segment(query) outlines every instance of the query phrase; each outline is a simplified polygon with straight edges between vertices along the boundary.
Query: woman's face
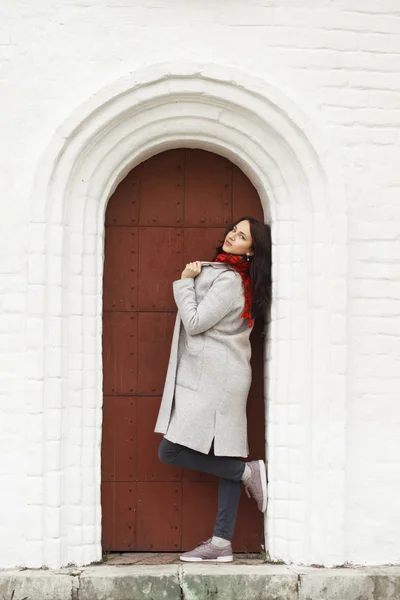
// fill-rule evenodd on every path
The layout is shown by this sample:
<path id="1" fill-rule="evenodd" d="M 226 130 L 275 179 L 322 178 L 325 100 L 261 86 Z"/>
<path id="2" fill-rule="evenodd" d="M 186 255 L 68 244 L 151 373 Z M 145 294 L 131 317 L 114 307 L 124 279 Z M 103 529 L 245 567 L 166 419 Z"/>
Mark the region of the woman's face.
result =
<path id="1" fill-rule="evenodd" d="M 253 250 L 251 249 L 252 243 L 252 239 L 250 231 L 250 224 L 246 219 L 236 224 L 230 232 L 226 236 L 222 248 L 224 252 L 237 255 L 253 255 Z"/>

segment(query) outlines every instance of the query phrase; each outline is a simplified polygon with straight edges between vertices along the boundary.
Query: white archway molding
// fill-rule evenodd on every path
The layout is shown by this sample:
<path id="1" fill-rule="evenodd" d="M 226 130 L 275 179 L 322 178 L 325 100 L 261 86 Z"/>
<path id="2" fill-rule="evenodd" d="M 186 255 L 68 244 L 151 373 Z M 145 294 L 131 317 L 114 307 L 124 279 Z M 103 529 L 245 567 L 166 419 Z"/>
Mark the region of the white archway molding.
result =
<path id="1" fill-rule="evenodd" d="M 33 461 L 28 466 L 28 498 L 28 519 L 40 512 L 43 520 L 42 540 L 27 539 L 28 566 L 86 564 L 101 558 L 100 458 L 102 387 L 102 365 L 101 348 L 104 215 L 109 196 L 129 170 L 153 154 L 174 147 L 200 147 L 223 155 L 239 166 L 257 187 L 266 215 L 273 223 L 274 255 L 274 304 L 269 343 L 266 393 L 268 408 L 269 503 L 266 524 L 267 547 L 272 558 L 295 562 L 334 564 L 343 563 L 343 542 L 346 369 L 346 222 L 344 189 L 338 164 L 323 132 L 279 90 L 267 83 L 222 66 L 168 64 L 152 66 L 107 86 L 76 111 L 59 130 L 40 163 L 32 200 L 29 331 L 37 331 L 38 336 L 30 336 L 30 351 L 42 358 L 28 375 L 27 392 L 36 398 L 35 416 L 44 441 L 38 441 L 37 431 L 26 431 Z M 33 267 L 43 263 L 41 279 Z M 38 484 L 43 491 L 38 504 Z"/>

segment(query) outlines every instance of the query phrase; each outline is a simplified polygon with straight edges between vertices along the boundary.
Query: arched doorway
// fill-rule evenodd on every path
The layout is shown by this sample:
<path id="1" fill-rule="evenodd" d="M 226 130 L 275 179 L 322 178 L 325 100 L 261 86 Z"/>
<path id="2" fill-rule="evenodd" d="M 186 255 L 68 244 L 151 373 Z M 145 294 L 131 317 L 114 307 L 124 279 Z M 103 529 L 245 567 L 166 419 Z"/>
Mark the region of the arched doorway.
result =
<path id="1" fill-rule="evenodd" d="M 179 148 L 158 154 L 133 169 L 119 185 L 109 201 L 106 216 L 103 311 L 103 394 L 102 487 L 103 549 L 115 551 L 176 551 L 190 548 L 211 534 L 217 506 L 216 480 L 204 474 L 166 467 L 157 460 L 157 448 L 161 437 L 153 432 L 164 382 L 176 309 L 172 295 L 172 281 L 179 277 L 184 264 L 190 260 L 212 260 L 216 246 L 227 226 L 232 220 L 247 214 L 263 219 L 263 210 L 256 190 L 240 169 L 223 157 L 203 150 Z M 248 427 L 251 458 L 265 455 L 265 426 L 263 380 L 263 323 L 258 321 L 252 334 L 253 380 L 248 403 Z M 235 551 L 259 551 L 264 539 L 263 520 L 254 503 L 243 495 L 233 544 Z"/>
<path id="2" fill-rule="evenodd" d="M 266 366 L 268 374 L 268 457 L 269 497 L 266 521 L 266 543 L 271 558 L 295 563 L 335 565 L 344 564 L 346 539 L 344 470 L 346 451 L 347 245 L 347 203 L 341 163 L 334 142 L 320 126 L 270 80 L 253 77 L 226 64 L 179 62 L 149 65 L 112 82 L 74 110 L 56 132 L 39 162 L 32 191 L 29 231 L 30 248 L 45 265 L 38 286 L 36 260 L 30 261 L 27 301 L 35 309 L 28 315 L 27 330 L 40 332 L 31 340 L 35 366 L 26 381 L 26 393 L 41 402 L 37 430 L 44 431 L 39 445 L 34 434 L 29 443 L 35 485 L 27 487 L 27 518 L 47 523 L 40 541 L 34 541 L 35 553 L 25 546 L 27 567 L 85 565 L 101 559 L 102 512 L 100 502 L 100 469 L 103 401 L 102 318 L 104 247 L 104 217 L 109 198 L 130 170 L 158 152 L 183 146 L 211 150 L 233 161 L 255 184 L 265 213 L 272 222 L 274 294 Z M 55 539 L 51 523 L 57 523 L 61 535 Z M 58 516 L 55 521 L 54 498 L 59 498 Z M 38 493 L 43 501 L 38 509 Z"/>

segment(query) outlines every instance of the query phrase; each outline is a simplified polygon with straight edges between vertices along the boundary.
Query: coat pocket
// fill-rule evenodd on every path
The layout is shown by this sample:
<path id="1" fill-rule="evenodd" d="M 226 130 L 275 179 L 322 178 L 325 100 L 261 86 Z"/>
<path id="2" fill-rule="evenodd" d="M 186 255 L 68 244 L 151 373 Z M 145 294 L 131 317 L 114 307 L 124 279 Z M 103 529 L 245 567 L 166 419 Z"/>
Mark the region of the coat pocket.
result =
<path id="1" fill-rule="evenodd" d="M 179 362 L 177 369 L 176 382 L 178 386 L 194 391 L 197 391 L 201 379 L 203 366 L 204 342 L 197 344 L 188 344 L 186 341 Z"/>

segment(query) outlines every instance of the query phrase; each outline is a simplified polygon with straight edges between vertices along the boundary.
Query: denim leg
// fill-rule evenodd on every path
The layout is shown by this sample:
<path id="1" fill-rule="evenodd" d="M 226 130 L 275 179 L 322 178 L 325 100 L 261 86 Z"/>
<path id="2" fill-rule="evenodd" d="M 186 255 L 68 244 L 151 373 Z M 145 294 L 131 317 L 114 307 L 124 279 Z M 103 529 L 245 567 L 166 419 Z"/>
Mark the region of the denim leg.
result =
<path id="1" fill-rule="evenodd" d="M 218 498 L 218 512 L 214 529 L 213 535 L 231 541 L 233 536 L 239 502 L 240 501 L 242 486 L 241 482 L 233 481 L 222 478 L 219 479 Z"/>
<path id="2" fill-rule="evenodd" d="M 178 444 L 173 443 L 163 438 L 160 444 L 158 452 L 159 457 L 162 462 L 173 465 L 204 472 L 236 482 L 240 482 L 245 468 L 245 463 L 239 459 L 228 457 L 214 456 L 213 447 L 207 455 Z"/>
<path id="3" fill-rule="evenodd" d="M 235 458 L 214 456 L 212 447 L 208 455 L 193 450 L 181 445 L 173 443 L 163 438 L 160 444 L 158 453 L 161 461 L 169 464 L 212 474 L 219 477 L 218 502 L 218 512 L 214 529 L 214 535 L 228 540 L 232 539 L 241 492 L 242 484 L 241 479 L 245 466 L 244 462 Z"/>

